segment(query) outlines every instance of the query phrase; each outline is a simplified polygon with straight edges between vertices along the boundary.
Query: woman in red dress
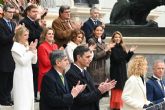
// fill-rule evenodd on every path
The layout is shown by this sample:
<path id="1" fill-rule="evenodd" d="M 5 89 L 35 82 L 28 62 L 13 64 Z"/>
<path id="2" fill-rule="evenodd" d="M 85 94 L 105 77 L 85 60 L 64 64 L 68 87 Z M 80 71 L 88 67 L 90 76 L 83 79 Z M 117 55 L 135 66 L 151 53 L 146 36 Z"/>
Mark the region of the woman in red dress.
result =
<path id="1" fill-rule="evenodd" d="M 50 70 L 52 66 L 51 65 L 49 58 L 49 54 L 54 50 L 57 50 L 58 48 L 57 44 L 54 43 L 54 32 L 52 28 L 46 28 L 41 35 L 40 42 L 40 44 L 38 48 L 38 61 L 39 69 L 38 84 L 38 90 L 40 93 L 41 87 L 41 85 L 42 79 L 46 72 Z"/>

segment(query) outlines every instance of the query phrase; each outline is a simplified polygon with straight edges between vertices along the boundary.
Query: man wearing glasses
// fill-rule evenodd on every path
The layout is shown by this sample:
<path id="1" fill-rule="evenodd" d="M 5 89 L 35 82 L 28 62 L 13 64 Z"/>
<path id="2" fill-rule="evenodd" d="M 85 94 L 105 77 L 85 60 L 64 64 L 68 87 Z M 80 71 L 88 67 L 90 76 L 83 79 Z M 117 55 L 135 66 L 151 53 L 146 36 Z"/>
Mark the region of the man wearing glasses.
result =
<path id="1" fill-rule="evenodd" d="M 15 67 L 14 61 L 11 54 L 11 48 L 13 44 L 14 31 L 15 29 L 16 24 L 13 21 L 12 23 L 13 14 L 15 13 L 15 9 L 12 5 L 8 4 L 5 4 L 3 8 L 3 18 L 0 18 L 0 104 L 2 105 L 9 106 L 13 104 L 13 102 L 11 100 L 11 92 L 13 84 L 13 74 Z"/>

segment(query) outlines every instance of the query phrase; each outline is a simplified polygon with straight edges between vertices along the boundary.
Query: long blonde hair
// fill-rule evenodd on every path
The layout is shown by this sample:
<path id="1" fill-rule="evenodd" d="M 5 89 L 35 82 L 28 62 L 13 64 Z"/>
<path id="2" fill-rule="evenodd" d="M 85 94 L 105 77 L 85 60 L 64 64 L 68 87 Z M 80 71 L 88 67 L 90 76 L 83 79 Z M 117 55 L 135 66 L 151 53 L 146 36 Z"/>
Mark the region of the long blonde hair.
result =
<path id="1" fill-rule="evenodd" d="M 112 35 L 110 42 L 111 43 L 115 43 L 115 42 L 114 38 L 116 34 L 120 35 L 121 40 L 120 44 L 122 47 L 124 51 L 126 51 L 126 47 L 123 41 L 123 36 L 121 32 L 117 31 L 115 31 Z"/>
<path id="2" fill-rule="evenodd" d="M 130 77 L 132 75 L 138 76 L 142 76 L 147 72 L 146 68 L 147 70 L 147 61 L 145 57 L 141 55 L 136 55 L 128 64 L 128 76 Z"/>

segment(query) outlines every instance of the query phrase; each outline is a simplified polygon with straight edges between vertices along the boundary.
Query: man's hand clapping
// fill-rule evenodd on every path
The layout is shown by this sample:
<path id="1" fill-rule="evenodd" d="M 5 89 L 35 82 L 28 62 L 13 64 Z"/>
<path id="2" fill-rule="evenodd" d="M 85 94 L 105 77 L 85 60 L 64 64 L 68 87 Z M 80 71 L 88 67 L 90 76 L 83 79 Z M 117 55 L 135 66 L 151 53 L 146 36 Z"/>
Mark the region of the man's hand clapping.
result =
<path id="1" fill-rule="evenodd" d="M 80 81 L 78 81 L 77 85 L 72 88 L 71 93 L 74 99 L 80 92 L 81 94 L 82 90 L 83 92 L 86 87 L 86 83 L 85 85 L 81 84 L 80 85 Z"/>
<path id="2" fill-rule="evenodd" d="M 114 88 L 117 82 L 117 81 L 114 80 L 110 81 L 107 79 L 106 81 L 101 83 L 98 88 L 102 94 L 103 94 L 108 91 L 109 91 Z"/>

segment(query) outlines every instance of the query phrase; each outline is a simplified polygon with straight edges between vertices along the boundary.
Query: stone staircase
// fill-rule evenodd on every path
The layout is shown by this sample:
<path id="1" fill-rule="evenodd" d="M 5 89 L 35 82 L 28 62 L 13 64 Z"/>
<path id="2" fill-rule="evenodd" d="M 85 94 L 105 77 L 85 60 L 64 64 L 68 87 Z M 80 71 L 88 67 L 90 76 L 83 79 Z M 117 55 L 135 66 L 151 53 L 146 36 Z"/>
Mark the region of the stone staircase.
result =
<path id="1" fill-rule="evenodd" d="M 100 110 L 109 110 L 109 97 L 105 97 L 101 99 L 100 102 Z M 1 106 L 0 104 L 0 110 L 13 110 L 13 106 Z M 39 110 L 39 103 L 35 103 L 35 110 Z"/>

